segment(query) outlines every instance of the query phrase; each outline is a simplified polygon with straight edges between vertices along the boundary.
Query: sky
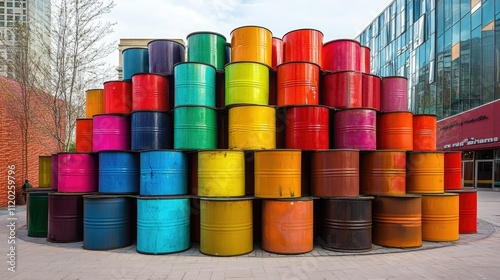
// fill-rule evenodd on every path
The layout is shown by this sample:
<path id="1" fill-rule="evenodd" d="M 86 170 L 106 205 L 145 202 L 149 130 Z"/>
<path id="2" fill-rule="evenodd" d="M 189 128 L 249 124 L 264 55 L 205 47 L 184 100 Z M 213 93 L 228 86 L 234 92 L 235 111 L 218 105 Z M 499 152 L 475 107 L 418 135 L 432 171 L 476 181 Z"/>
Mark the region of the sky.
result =
<path id="1" fill-rule="evenodd" d="M 119 38 L 183 39 L 186 43 L 186 36 L 192 32 L 207 31 L 219 33 L 225 36 L 230 43 L 230 32 L 236 28 L 248 25 L 257 25 L 269 29 L 274 37 L 282 38 L 287 32 L 303 28 L 317 29 L 323 33 L 323 41 L 349 38 L 353 39 L 379 15 L 392 1 L 386 0 L 251 0 L 115 0 L 116 5 L 110 14 L 106 15 L 103 20 L 117 23 L 114 27 L 114 33 L 107 36 L 106 40 L 116 41 L 117 50 L 106 59 L 112 66 L 118 66 L 119 53 L 118 48 Z"/>

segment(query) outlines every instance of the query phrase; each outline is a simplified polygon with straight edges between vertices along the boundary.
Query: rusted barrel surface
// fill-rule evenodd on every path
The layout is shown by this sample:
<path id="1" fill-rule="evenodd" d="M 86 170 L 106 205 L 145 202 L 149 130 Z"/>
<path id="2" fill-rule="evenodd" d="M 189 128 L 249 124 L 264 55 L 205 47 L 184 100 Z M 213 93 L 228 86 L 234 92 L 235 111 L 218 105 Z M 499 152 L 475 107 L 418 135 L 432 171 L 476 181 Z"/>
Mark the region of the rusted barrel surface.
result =
<path id="1" fill-rule="evenodd" d="M 254 173 L 255 183 L 255 197 L 266 198 L 286 198 L 301 197 L 301 150 L 260 150 L 255 152 L 254 157 L 255 170 Z"/>
<path id="2" fill-rule="evenodd" d="M 368 195 L 404 195 L 406 192 L 406 151 L 379 150 L 377 151 L 363 151 L 360 155 L 360 193 Z"/>

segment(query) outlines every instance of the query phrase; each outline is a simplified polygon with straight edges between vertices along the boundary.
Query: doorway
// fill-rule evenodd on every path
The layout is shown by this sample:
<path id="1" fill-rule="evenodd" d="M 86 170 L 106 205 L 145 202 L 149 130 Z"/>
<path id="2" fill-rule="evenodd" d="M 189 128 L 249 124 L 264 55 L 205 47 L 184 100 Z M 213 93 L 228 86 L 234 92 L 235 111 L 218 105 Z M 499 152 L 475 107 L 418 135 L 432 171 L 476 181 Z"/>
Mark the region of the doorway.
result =
<path id="1" fill-rule="evenodd" d="M 478 188 L 493 188 L 494 184 L 493 185 L 494 179 L 493 181 L 494 175 L 494 160 L 476 160 L 475 163 L 475 187 Z"/>

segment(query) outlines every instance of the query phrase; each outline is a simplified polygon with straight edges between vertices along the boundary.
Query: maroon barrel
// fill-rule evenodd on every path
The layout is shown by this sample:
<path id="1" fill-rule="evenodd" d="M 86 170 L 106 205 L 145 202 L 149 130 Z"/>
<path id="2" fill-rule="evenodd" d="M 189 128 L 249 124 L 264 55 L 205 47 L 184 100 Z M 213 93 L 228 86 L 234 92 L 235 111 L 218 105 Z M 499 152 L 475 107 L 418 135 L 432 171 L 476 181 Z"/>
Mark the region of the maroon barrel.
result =
<path id="1" fill-rule="evenodd" d="M 362 108 L 372 108 L 379 111 L 380 109 L 380 87 L 381 79 L 379 76 L 368 74 L 362 74 Z"/>
<path id="2" fill-rule="evenodd" d="M 340 71 L 360 71 L 360 58 L 361 46 L 359 42 L 354 40 L 348 39 L 340 39 L 327 42 L 323 45 L 322 56 L 322 69 L 333 72 Z"/>
<path id="3" fill-rule="evenodd" d="M 360 49 L 360 71 L 365 74 L 369 74 L 370 72 L 370 48 L 365 46 L 361 46 Z"/>
<path id="4" fill-rule="evenodd" d="M 51 176 L 51 186 L 53 191 L 57 191 L 58 189 L 58 155 L 56 154 L 52 154 L 51 157 Z"/>
<path id="5" fill-rule="evenodd" d="M 320 149 L 329 149 L 329 110 L 327 107 L 310 105 L 311 106 L 291 106 L 286 108 L 286 137 L 285 148 L 290 149 L 315 150 Z"/>
<path id="6" fill-rule="evenodd" d="M 47 240 L 51 242 L 78 242 L 83 240 L 83 193 L 61 193 L 55 192 L 53 193 L 49 193 L 48 200 L 48 225 Z"/>
<path id="7" fill-rule="evenodd" d="M 408 95 L 407 78 L 400 76 L 391 76 L 389 77 L 383 77 L 381 81 L 380 92 L 380 101 L 381 111 L 385 112 L 408 111 Z"/>
<path id="8" fill-rule="evenodd" d="M 358 71 L 338 71 L 340 72 L 327 73 L 324 77 L 322 87 L 323 99 L 324 105 L 331 107 L 340 109 L 351 108 L 360 108 L 362 105 L 362 73 Z"/>

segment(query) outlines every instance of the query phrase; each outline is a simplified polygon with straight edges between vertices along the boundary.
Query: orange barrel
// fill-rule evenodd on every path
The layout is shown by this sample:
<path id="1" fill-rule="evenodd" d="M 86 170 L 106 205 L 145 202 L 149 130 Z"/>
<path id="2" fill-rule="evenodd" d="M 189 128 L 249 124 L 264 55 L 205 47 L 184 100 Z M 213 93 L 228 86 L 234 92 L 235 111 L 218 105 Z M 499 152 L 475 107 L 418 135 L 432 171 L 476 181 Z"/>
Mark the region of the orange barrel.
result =
<path id="1" fill-rule="evenodd" d="M 444 152 L 408 152 L 406 160 L 407 171 L 406 182 L 407 193 L 444 193 Z"/>
<path id="2" fill-rule="evenodd" d="M 413 115 L 413 150 L 418 151 L 436 151 L 436 115 L 426 114 L 420 114 L 418 115 Z"/>
<path id="3" fill-rule="evenodd" d="M 319 104 L 319 77 L 320 67 L 316 64 L 308 62 L 288 62 L 282 64 L 277 67 L 277 105 L 279 106 L 308 104 L 313 105 Z"/>
<path id="4" fill-rule="evenodd" d="M 271 65 L 273 69 L 276 69 L 279 65 L 283 63 L 283 42 L 282 38 L 272 37 L 272 61 Z"/>
<path id="5" fill-rule="evenodd" d="M 270 106 L 244 105 L 229 108 L 228 113 L 228 145 L 229 149 L 276 149 L 276 119 L 275 108 Z"/>
<path id="6" fill-rule="evenodd" d="M 200 198 L 200 252 L 207 255 L 218 256 L 231 256 L 247 254 L 253 250 L 253 199 L 246 197 L 244 198 Z"/>
<path id="7" fill-rule="evenodd" d="M 91 118 L 95 115 L 104 113 L 103 98 L 103 89 L 92 89 L 86 91 L 86 118 Z"/>
<path id="8" fill-rule="evenodd" d="M 477 189 L 466 189 L 446 191 L 448 193 L 457 193 L 459 196 L 459 233 L 462 234 L 477 233 Z"/>
<path id="9" fill-rule="evenodd" d="M 454 193 L 446 193 L 442 194 L 422 194 L 422 240 L 427 241 L 455 241 L 459 239 L 459 195 Z"/>
<path id="10" fill-rule="evenodd" d="M 38 185 L 40 188 L 51 187 L 52 173 L 52 157 L 50 156 L 39 156 L 38 159 L 39 159 L 38 164 L 39 162 L 38 171 Z"/>
<path id="11" fill-rule="evenodd" d="M 312 105 L 300 105 L 298 106 L 291 106 L 286 108 L 286 138 L 285 147 L 291 149 L 316 150 L 329 148 L 329 110 L 326 106 Z"/>
<path id="12" fill-rule="evenodd" d="M 407 150 L 413 150 L 413 114 L 410 112 L 390 112 L 378 115 L 377 124 L 377 149 L 386 150 L 386 149 Z"/>
<path id="13" fill-rule="evenodd" d="M 361 46 L 359 42 L 354 40 L 348 39 L 340 39 L 338 40 L 334 40 L 324 43 L 322 53 L 322 64 L 321 62 L 322 69 L 333 72 L 338 71 L 360 71 L 360 51 Z"/>
<path id="14" fill-rule="evenodd" d="M 333 124 L 333 136 L 329 137 L 333 140 L 333 148 L 338 149 L 376 150 L 377 146 L 376 132 L 377 116 L 376 111 L 372 109 L 362 108 L 354 108 L 350 109 L 347 109 L 335 112 Z"/>
<path id="15" fill-rule="evenodd" d="M 367 108 L 372 108 L 376 110 L 380 110 L 380 85 L 381 79 L 379 76 L 368 74 L 362 74 L 362 107 Z"/>
<path id="16" fill-rule="evenodd" d="M 406 151 L 378 150 L 376 151 L 363 151 L 360 155 L 360 193 L 367 195 L 402 195 L 406 194 Z"/>
<path id="17" fill-rule="evenodd" d="M 408 111 L 408 93 L 407 78 L 400 76 L 391 76 L 389 77 L 383 77 L 381 81 L 381 90 L 380 94 L 381 102 L 381 112 L 389 112 Z"/>
<path id="18" fill-rule="evenodd" d="M 371 250 L 372 246 L 372 203 L 373 197 L 357 197 L 342 197 L 321 199 L 321 211 L 322 215 L 321 222 L 321 246 L 328 250 L 347 252 L 363 252 Z"/>
<path id="19" fill-rule="evenodd" d="M 298 29 L 286 33 L 283 37 L 284 62 L 299 61 L 306 61 L 311 62 L 317 64 L 321 67 L 322 61 L 323 38 L 323 34 L 321 31 L 313 29 Z"/>
<path id="20" fill-rule="evenodd" d="M 132 111 L 168 111 L 169 105 L 169 84 L 168 79 L 164 76 L 157 74 L 140 73 L 132 75 Z"/>
<path id="21" fill-rule="evenodd" d="M 362 105 L 362 73 L 357 71 L 337 71 L 339 72 L 326 73 L 323 80 L 322 89 L 324 105 L 339 109 L 352 108 L 360 108 Z"/>
<path id="22" fill-rule="evenodd" d="M 444 152 L 444 190 L 458 190 L 462 189 L 462 152 L 458 151 L 451 152 Z"/>
<path id="23" fill-rule="evenodd" d="M 257 26 L 243 26 L 235 29 L 230 33 L 231 39 L 231 62 L 245 61 L 259 62 L 272 67 L 272 32 L 268 29 Z"/>
<path id="24" fill-rule="evenodd" d="M 422 197 L 418 195 L 395 195 L 391 196 L 375 196 L 373 202 L 372 215 L 372 242 L 377 245 L 389 247 L 405 248 L 418 247 L 422 246 Z"/>
<path id="25" fill-rule="evenodd" d="M 93 121 L 92 117 L 87 119 L 77 119 L 76 122 L 76 152 L 92 152 L 93 148 Z"/>
<path id="26" fill-rule="evenodd" d="M 311 192 L 313 196 L 324 197 L 331 197 L 358 196 L 360 191 L 359 156 L 359 150 L 322 150 L 312 151 L 310 164 L 311 168 Z"/>
<path id="27" fill-rule="evenodd" d="M 280 254 L 299 254 L 308 252 L 313 250 L 313 199 L 308 196 L 303 198 L 269 200 L 267 199 L 262 201 L 262 249 L 269 252 Z"/>
<path id="28" fill-rule="evenodd" d="M 371 70 L 370 69 L 370 48 L 366 46 L 361 46 L 360 49 L 360 70 L 362 73 L 369 74 Z"/>
<path id="29" fill-rule="evenodd" d="M 233 62 L 225 65 L 225 105 L 242 104 L 268 105 L 269 101 L 269 67 L 265 64 L 254 62 Z"/>
<path id="30" fill-rule="evenodd" d="M 245 165 L 244 152 L 235 150 L 216 150 L 212 151 L 198 151 L 198 196 L 217 197 L 226 197 L 245 196 Z"/>
<path id="31" fill-rule="evenodd" d="M 286 198 L 301 197 L 301 150 L 257 150 L 254 155 L 254 192 L 255 197 L 266 198 Z"/>
<path id="32" fill-rule="evenodd" d="M 103 98 L 104 105 L 103 112 L 105 114 L 130 114 L 132 109 L 132 83 L 129 81 L 108 81 L 104 83 Z"/>

